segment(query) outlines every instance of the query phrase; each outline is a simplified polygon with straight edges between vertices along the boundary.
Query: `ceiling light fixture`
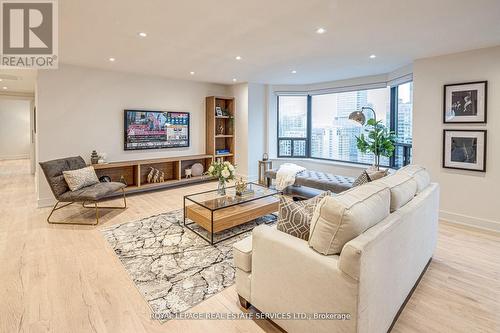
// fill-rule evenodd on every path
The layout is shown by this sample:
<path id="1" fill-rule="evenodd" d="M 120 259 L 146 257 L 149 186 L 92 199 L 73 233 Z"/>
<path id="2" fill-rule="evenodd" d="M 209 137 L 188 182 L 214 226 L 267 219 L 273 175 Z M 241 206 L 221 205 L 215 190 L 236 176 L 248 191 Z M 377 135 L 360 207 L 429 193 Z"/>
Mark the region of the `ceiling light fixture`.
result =
<path id="1" fill-rule="evenodd" d="M 232 79 L 233 82 L 237 82 L 237 79 L 235 78 Z"/>
<path id="2" fill-rule="evenodd" d="M 292 74 L 296 74 L 298 72 L 296 70 L 292 70 L 291 72 Z"/>
<path id="3" fill-rule="evenodd" d="M 192 71 L 191 70 L 190 75 L 194 75 L 195 73 L 196 72 Z"/>
<path id="4" fill-rule="evenodd" d="M 0 78 L 0 82 L 2 82 L 4 80 Z"/>
<path id="5" fill-rule="evenodd" d="M 110 57 L 109 60 L 110 62 L 114 62 L 116 59 L 114 57 Z"/>
<path id="6" fill-rule="evenodd" d="M 9 89 L 5 86 L 1 89 L 5 90 Z"/>
<path id="7" fill-rule="evenodd" d="M 138 35 L 140 37 L 144 37 L 142 38 L 147 37 L 147 33 L 143 32 L 139 32 Z"/>
<path id="8" fill-rule="evenodd" d="M 326 31 L 326 29 L 321 27 L 319 28 L 317 28 L 316 31 L 317 34 L 324 34 Z"/>
<path id="9" fill-rule="evenodd" d="M 375 56 L 377 55 L 373 54 L 368 57 L 371 59 L 373 59 L 377 57 Z"/>
<path id="10" fill-rule="evenodd" d="M 240 56 L 236 56 L 235 58 L 236 60 L 240 60 L 243 58 Z"/>

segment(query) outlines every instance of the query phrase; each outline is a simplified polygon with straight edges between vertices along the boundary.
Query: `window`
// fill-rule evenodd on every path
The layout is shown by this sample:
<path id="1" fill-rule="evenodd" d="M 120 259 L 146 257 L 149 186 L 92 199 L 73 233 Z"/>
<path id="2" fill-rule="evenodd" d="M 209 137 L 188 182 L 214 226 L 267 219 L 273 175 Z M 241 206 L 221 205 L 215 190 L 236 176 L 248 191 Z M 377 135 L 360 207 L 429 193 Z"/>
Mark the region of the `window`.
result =
<path id="1" fill-rule="evenodd" d="M 412 133 L 412 122 L 413 100 L 413 82 L 407 82 L 393 88 L 393 94 L 396 101 L 397 99 L 395 114 L 395 121 L 394 130 L 397 136 L 397 142 L 394 160 L 394 164 L 396 167 L 400 167 L 410 163 L 411 161 Z"/>
<path id="2" fill-rule="evenodd" d="M 278 96 L 278 157 L 304 157 L 342 161 L 365 164 L 373 164 L 373 154 L 363 154 L 358 150 L 356 137 L 365 131 L 364 127 L 348 119 L 350 113 L 365 107 L 370 107 L 375 110 L 377 119 L 397 134 L 397 139 L 395 155 L 391 158 L 381 157 L 381 165 L 388 167 L 400 167 L 410 163 L 411 157 L 412 131 L 412 97 L 413 83 L 409 82 L 397 86 L 373 89 L 308 96 Z M 364 113 L 367 118 L 372 118 L 373 114 L 368 109 Z"/>
<path id="3" fill-rule="evenodd" d="M 278 96 L 278 157 L 307 157 L 307 136 L 308 118 L 307 114 L 308 106 L 308 96 Z"/>
<path id="4" fill-rule="evenodd" d="M 372 154 L 363 154 L 358 150 L 356 137 L 365 132 L 365 129 L 359 124 L 353 121 L 348 118 L 353 111 L 360 110 L 365 106 L 371 107 L 376 110 L 377 120 L 381 120 L 384 125 L 389 126 L 390 122 L 390 88 L 375 89 L 337 93 L 312 96 L 311 121 L 312 119 L 311 140 L 311 148 L 310 157 L 317 158 L 335 160 L 367 164 L 372 164 L 374 159 Z M 389 166 L 389 159 L 381 158 L 381 165 Z M 367 118 L 372 118 L 373 114 L 369 111 L 365 111 Z"/>

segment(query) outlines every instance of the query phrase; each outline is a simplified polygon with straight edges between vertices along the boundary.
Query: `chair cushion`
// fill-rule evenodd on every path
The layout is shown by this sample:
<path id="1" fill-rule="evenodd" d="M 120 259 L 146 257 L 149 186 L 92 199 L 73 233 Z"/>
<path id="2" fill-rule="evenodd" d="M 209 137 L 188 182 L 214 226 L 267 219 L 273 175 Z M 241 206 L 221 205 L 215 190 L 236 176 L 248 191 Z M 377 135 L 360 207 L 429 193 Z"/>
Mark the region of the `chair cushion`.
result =
<path id="1" fill-rule="evenodd" d="M 51 189 L 55 197 L 58 198 L 62 194 L 70 190 L 63 176 L 63 171 L 79 169 L 86 166 L 85 162 L 81 156 L 53 160 L 39 163 Z"/>
<path id="2" fill-rule="evenodd" d="M 311 221 L 310 237 L 308 242 L 310 247 L 322 254 L 327 255 L 339 254 L 346 243 L 355 238 L 372 226 L 381 221 L 389 215 L 390 207 L 390 191 L 388 188 L 375 185 L 368 183 L 344 192 L 335 196 L 326 196 L 317 206 Z"/>
<path id="3" fill-rule="evenodd" d="M 93 201 L 97 201 L 121 189 L 126 187 L 126 185 L 122 183 L 118 182 L 106 182 L 102 183 L 98 183 L 75 191 L 69 191 L 65 193 L 60 196 L 59 200 L 65 202 L 74 202 Z"/>
<path id="4" fill-rule="evenodd" d="M 71 191 L 75 191 L 85 187 L 99 183 L 99 180 L 93 167 L 89 166 L 80 169 L 74 170 L 63 171 L 63 175 L 66 182 L 68 186 Z"/>
<path id="5" fill-rule="evenodd" d="M 391 196 L 390 203 L 390 211 L 393 212 L 400 208 L 410 201 L 416 195 L 417 191 L 417 182 L 411 177 L 403 173 L 397 173 L 390 176 L 381 178 L 371 183 L 376 184 L 390 189 Z"/>
<path id="6" fill-rule="evenodd" d="M 414 178 L 417 183 L 417 194 L 423 191 L 430 183 L 430 176 L 428 172 L 425 168 L 418 165 L 408 165 L 395 172 L 398 174 L 405 174 L 409 176 Z"/>
<path id="7" fill-rule="evenodd" d="M 310 222 L 315 209 L 318 203 L 326 196 L 332 194 L 328 191 L 323 193 L 308 200 L 294 201 L 290 197 L 282 196 L 280 197 L 279 210 L 279 215 L 277 223 L 277 229 L 293 236 L 307 241 L 309 237 Z"/>
<path id="8" fill-rule="evenodd" d="M 236 267 L 246 272 L 251 272 L 252 262 L 252 236 L 249 236 L 233 244 L 233 249 L 234 263 Z"/>

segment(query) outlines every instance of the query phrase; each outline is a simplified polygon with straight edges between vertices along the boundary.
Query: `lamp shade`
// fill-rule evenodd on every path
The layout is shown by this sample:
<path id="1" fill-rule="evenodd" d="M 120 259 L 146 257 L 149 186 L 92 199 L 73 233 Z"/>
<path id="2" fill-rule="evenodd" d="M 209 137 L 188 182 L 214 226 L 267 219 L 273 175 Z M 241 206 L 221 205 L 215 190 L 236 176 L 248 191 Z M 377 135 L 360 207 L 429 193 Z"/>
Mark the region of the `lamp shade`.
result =
<path id="1" fill-rule="evenodd" d="M 362 111 L 355 111 L 351 113 L 350 112 L 349 119 L 354 121 L 362 125 L 364 125 L 366 121 L 366 118 Z"/>

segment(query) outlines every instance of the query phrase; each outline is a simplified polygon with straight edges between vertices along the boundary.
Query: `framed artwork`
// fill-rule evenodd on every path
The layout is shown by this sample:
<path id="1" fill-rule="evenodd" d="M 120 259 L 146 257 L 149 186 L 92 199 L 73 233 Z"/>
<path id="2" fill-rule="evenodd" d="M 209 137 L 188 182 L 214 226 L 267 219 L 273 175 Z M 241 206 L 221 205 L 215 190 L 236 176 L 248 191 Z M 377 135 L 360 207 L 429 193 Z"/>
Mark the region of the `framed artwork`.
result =
<path id="1" fill-rule="evenodd" d="M 443 133 L 443 168 L 447 168 L 485 172 L 486 170 L 486 158 L 487 130 L 449 130 L 445 129 Z"/>
<path id="2" fill-rule="evenodd" d="M 444 85 L 444 102 L 443 119 L 444 123 L 486 123 L 487 119 L 487 81 L 480 81 L 476 82 L 473 82 Z"/>
<path id="3" fill-rule="evenodd" d="M 221 107 L 220 106 L 216 106 L 215 108 L 216 114 L 216 116 L 220 117 L 223 116 L 223 112 Z"/>

